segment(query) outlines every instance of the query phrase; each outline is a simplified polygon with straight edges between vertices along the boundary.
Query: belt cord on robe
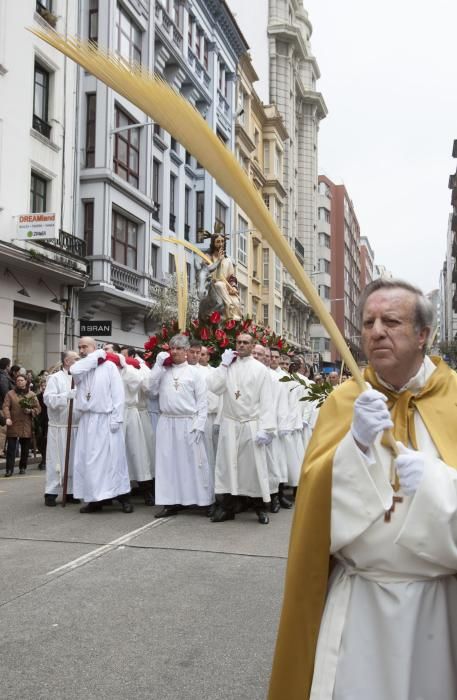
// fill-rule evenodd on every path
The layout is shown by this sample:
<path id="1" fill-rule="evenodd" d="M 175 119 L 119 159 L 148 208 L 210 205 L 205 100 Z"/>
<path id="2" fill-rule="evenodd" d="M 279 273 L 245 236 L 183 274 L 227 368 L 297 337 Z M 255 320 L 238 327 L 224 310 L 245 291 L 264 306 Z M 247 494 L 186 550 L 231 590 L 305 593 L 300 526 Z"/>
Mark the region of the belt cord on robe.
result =
<path id="1" fill-rule="evenodd" d="M 66 443 L 64 474 L 62 492 L 62 507 L 66 506 L 68 479 L 69 461 L 70 451 L 71 435 L 72 425 L 73 403 L 73 398 L 71 398 L 69 402 Z M 74 377 L 72 377 L 71 385 L 71 389 L 75 388 L 74 387 Z"/>

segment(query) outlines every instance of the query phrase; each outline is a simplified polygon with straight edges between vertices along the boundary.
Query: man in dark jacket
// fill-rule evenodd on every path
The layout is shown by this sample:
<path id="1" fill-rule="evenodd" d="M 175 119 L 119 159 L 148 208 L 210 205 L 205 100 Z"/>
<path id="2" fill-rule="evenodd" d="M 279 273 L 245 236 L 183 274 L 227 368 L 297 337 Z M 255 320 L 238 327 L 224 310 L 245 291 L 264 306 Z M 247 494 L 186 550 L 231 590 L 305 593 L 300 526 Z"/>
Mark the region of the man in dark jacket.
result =
<path id="1" fill-rule="evenodd" d="M 0 453 L 4 454 L 6 438 L 6 432 L 5 421 L 2 410 L 4 400 L 7 393 L 14 387 L 14 383 L 11 378 L 9 372 L 11 361 L 9 358 L 4 357 L 0 359 Z"/>

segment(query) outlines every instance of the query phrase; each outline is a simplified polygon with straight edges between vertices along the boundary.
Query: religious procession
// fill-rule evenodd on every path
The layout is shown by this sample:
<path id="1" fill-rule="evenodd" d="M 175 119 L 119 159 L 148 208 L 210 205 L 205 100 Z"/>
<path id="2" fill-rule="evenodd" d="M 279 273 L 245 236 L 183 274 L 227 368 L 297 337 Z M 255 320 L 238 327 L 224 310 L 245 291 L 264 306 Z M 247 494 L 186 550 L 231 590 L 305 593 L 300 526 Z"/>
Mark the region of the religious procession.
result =
<path id="1" fill-rule="evenodd" d="M 446 201 L 445 260 L 433 258 L 440 201 L 431 205 L 444 173 L 440 157 L 456 121 L 449 101 L 436 110 L 451 51 L 430 67 L 430 56 L 455 43 L 456 10 L 430 7 L 426 17 L 398 3 L 379 12 L 365 3 L 316 1 L 310 16 L 303 0 L 150 0 L 0 2 L 0 92 L 0 172 L 0 348 L 0 546 L 6 565 L 0 569 L 0 592 L 6 662 L 0 675 L 0 697 L 9 700 L 67 699 L 204 700 L 457 700 L 457 171 L 448 178 L 453 213 Z M 318 161 L 318 137 L 329 108 L 316 84 L 321 73 L 311 48 L 312 14 L 326 30 L 334 81 L 332 96 L 339 105 L 339 133 L 327 146 L 327 161 L 353 184 L 359 215 L 346 183 L 331 179 Z M 425 101 L 417 67 L 435 86 L 434 101 Z M 401 101 L 409 82 L 419 84 L 413 109 Z M 440 266 L 439 289 L 432 288 L 433 265 Z M 395 57 L 391 75 L 377 74 L 389 65 L 389 54 Z M 356 115 L 347 97 L 361 94 Z M 16 86 L 34 98 L 23 104 Z M 404 207 L 407 195 L 421 206 Z"/>

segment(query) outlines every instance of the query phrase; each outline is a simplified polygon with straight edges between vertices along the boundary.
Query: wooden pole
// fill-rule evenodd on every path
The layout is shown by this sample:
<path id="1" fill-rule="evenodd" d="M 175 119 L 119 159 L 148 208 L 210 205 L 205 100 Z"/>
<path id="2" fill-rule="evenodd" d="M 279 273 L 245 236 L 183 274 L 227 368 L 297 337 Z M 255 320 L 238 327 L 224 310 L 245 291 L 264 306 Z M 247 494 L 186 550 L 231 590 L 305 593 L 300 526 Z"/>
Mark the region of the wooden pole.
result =
<path id="1" fill-rule="evenodd" d="M 62 507 L 66 506 L 68 479 L 69 461 L 70 453 L 71 437 L 72 425 L 73 403 L 73 397 L 69 402 L 67 428 L 66 447 L 65 460 L 64 473 L 62 493 Z M 71 385 L 71 389 L 75 388 L 74 387 L 74 378 L 72 377 Z"/>

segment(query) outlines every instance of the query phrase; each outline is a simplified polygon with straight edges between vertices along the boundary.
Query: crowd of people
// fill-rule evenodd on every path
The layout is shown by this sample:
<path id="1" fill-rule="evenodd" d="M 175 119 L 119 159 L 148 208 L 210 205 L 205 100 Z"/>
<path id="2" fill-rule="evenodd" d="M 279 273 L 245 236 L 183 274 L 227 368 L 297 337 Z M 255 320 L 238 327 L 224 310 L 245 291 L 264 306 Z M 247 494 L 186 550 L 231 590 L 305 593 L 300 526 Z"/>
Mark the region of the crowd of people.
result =
<path id="1" fill-rule="evenodd" d="M 216 523 L 234 519 L 241 511 L 252 510 L 261 524 L 267 524 L 271 513 L 292 508 L 304 454 L 312 429 L 315 411 L 313 403 L 300 400 L 306 395 L 310 371 L 302 356 L 283 353 L 278 349 L 256 344 L 251 335 L 242 333 L 236 340 L 236 350 L 225 350 L 218 368 L 210 366 L 210 349 L 180 333 L 170 340 L 170 351 L 159 353 L 151 370 L 135 348 L 106 343 L 102 350 L 92 338 L 80 338 L 78 350 L 65 352 L 61 366 L 51 373 L 43 372 L 38 378 L 3 357 L 0 361 L 0 403 L 6 429 L 6 476 L 12 476 L 19 451 L 19 473 L 24 475 L 33 436 L 43 459 L 38 467 L 46 469 L 45 506 L 55 506 L 62 491 L 65 465 L 67 461 L 67 503 L 84 501 L 80 512 L 88 513 L 102 510 L 105 505 L 117 499 L 124 513 L 133 512 L 130 496 L 133 487 L 147 505 L 162 505 L 155 518 L 173 515 L 192 507 L 204 512 Z M 300 380 L 287 383 L 278 381 L 291 373 Z M 68 423 L 70 401 L 72 405 L 71 428 Z M 67 434 L 71 434 L 67 455 Z"/>

